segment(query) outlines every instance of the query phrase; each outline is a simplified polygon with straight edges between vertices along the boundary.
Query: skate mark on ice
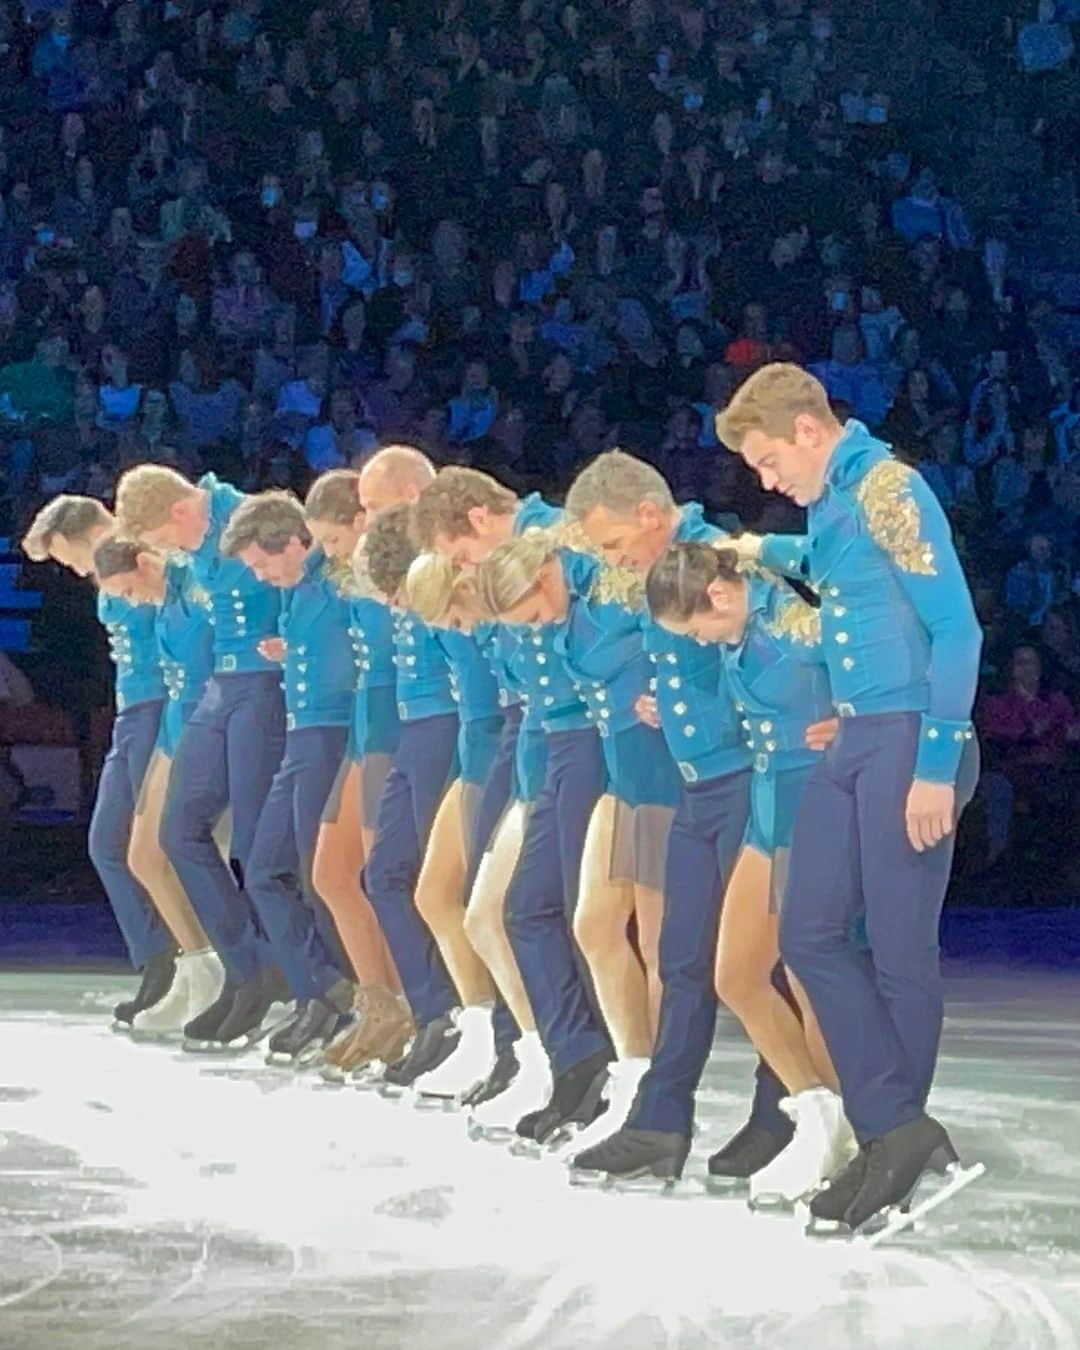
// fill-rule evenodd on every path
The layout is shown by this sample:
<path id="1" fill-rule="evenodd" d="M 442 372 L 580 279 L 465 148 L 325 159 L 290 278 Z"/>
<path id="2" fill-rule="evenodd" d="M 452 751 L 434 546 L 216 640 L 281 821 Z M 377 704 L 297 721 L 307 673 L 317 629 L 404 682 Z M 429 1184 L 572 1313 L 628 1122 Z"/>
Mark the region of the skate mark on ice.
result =
<path id="1" fill-rule="evenodd" d="M 64 1255 L 59 1243 L 46 1232 L 36 1229 L 23 1229 L 24 1238 L 42 1243 L 48 1251 L 52 1259 L 52 1269 L 31 1282 L 27 1287 L 12 1294 L 0 1296 L 0 1308 L 9 1308 L 25 1301 L 47 1288 L 59 1279 L 64 1270 Z"/>

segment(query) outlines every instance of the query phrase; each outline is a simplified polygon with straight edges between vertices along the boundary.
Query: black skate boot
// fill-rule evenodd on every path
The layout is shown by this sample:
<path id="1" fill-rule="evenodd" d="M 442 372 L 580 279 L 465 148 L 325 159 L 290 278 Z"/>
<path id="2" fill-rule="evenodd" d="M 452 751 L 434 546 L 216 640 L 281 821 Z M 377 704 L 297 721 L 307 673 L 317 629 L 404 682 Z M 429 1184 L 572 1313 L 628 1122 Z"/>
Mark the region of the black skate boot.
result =
<path id="1" fill-rule="evenodd" d="M 386 1068 L 379 1083 L 378 1089 L 381 1095 L 388 1097 L 398 1097 L 403 1095 L 421 1075 L 439 1066 L 456 1048 L 460 1036 L 450 1015 L 446 1014 L 428 1023 L 418 1031 L 409 1050 L 402 1059 Z"/>
<path id="2" fill-rule="evenodd" d="M 859 1150 L 854 1159 L 821 1191 L 811 1199 L 809 1204 L 810 1218 L 806 1231 L 813 1236 L 850 1235 L 843 1218 L 861 1188 L 866 1176 L 868 1149 L 865 1144 Z"/>
<path id="3" fill-rule="evenodd" d="M 206 1009 L 191 1021 L 186 1024 L 183 1030 L 183 1048 L 190 1052 L 201 1052 L 216 1046 L 218 1033 L 221 1025 L 231 1010 L 238 986 L 227 983 L 217 999 Z"/>
<path id="4" fill-rule="evenodd" d="M 485 1081 L 476 1087 L 462 1099 L 462 1107 L 474 1107 L 499 1095 L 508 1088 L 517 1075 L 519 1065 L 514 1045 L 510 1045 L 499 1051 L 492 1072 Z"/>
<path id="5" fill-rule="evenodd" d="M 556 1078 L 548 1104 L 539 1111 L 527 1114 L 517 1124 L 516 1133 L 522 1140 L 531 1141 L 540 1148 L 568 1141 L 572 1126 L 588 1127 L 607 1107 L 602 1094 L 608 1080 L 611 1055 L 607 1049 L 596 1052 Z M 528 1154 L 537 1152 L 527 1148 L 512 1150 Z"/>
<path id="6" fill-rule="evenodd" d="M 291 994 L 280 972 L 273 970 L 261 972 L 236 988 L 231 1008 L 219 1026 L 217 1034 L 209 1044 L 210 1049 L 220 1052 L 245 1050 L 258 1041 L 260 1027 L 272 1004 L 276 1002 L 284 1003 L 291 1001 Z"/>
<path id="7" fill-rule="evenodd" d="M 269 1039 L 266 1062 L 273 1065 L 300 1066 L 316 1058 L 322 1047 L 332 1039 L 343 1022 L 342 1016 L 337 1009 L 318 999 L 299 1002 L 293 1017 L 275 1031 Z"/>
<path id="8" fill-rule="evenodd" d="M 707 1188 L 719 1194 L 739 1194 L 748 1187 L 750 1177 L 770 1163 L 791 1141 L 793 1128 L 783 1133 L 766 1130 L 751 1119 L 738 1131 L 734 1137 L 708 1160 Z"/>
<path id="9" fill-rule="evenodd" d="M 932 1117 L 924 1116 L 896 1128 L 869 1143 L 866 1150 L 866 1166 L 862 1186 L 843 1214 L 843 1222 L 850 1233 L 871 1232 L 886 1225 L 891 1217 L 887 1212 L 895 1206 L 903 1211 L 909 1210 L 913 1196 L 925 1174 L 932 1173 L 945 1177 L 958 1164 L 958 1156 L 944 1127 Z"/>
<path id="10" fill-rule="evenodd" d="M 656 1190 L 659 1182 L 667 1190 L 680 1178 L 690 1149 L 690 1140 L 676 1132 L 637 1129 L 625 1126 L 609 1138 L 574 1156 L 569 1165 L 571 1184 L 609 1184 L 619 1190 Z"/>
<path id="11" fill-rule="evenodd" d="M 174 980 L 179 949 L 170 948 L 150 958 L 143 967 L 140 985 L 133 999 L 124 1001 L 115 1006 L 113 1029 L 124 1032 L 130 1031 L 132 1022 L 136 1014 L 158 1003 L 168 992 Z"/>

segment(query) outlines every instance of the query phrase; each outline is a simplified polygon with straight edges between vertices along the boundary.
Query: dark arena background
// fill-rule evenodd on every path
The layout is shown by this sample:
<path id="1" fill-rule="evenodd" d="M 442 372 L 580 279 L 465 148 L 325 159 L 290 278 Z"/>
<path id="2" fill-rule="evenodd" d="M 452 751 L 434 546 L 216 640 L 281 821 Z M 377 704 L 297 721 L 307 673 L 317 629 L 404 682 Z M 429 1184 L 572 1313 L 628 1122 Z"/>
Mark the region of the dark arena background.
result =
<path id="1" fill-rule="evenodd" d="M 1080 1343 L 1080 273 L 1078 0 L 759 0 L 0 0 L 0 1346 L 13 1350 L 219 1346 L 223 1349 L 709 1347 L 1068 1350 Z M 755 1057 L 739 1024 L 722 1011 L 684 1179 L 666 1196 L 573 1189 L 560 1161 L 524 1159 L 468 1137 L 464 1118 L 264 1065 L 261 1054 L 212 1061 L 112 1033 L 111 1008 L 138 985 L 87 851 L 87 825 L 113 718 L 112 674 L 91 582 L 22 554 L 18 543 L 39 507 L 61 491 L 111 500 L 120 472 L 148 460 L 252 490 L 292 488 L 400 442 L 559 502 L 580 466 L 615 445 L 649 461 L 717 524 L 762 532 L 799 531 L 803 516 L 716 439 L 715 418 L 744 376 L 772 359 L 804 364 L 823 382 L 840 417 L 857 417 L 922 474 L 948 513 L 985 635 L 976 725 L 983 777 L 962 822 L 942 927 L 948 1013 L 933 1101 L 962 1154 L 986 1163 L 987 1176 L 895 1243 L 809 1242 L 800 1223 L 704 1192 L 705 1159 L 744 1119 Z"/>

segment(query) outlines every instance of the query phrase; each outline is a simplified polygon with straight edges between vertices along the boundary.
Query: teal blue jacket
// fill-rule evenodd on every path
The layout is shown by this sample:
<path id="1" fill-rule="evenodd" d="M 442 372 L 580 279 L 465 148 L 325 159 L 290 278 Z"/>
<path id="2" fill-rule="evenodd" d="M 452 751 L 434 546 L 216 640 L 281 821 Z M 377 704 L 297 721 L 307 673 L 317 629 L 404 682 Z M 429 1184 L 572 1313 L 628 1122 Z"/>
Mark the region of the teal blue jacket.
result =
<path id="1" fill-rule="evenodd" d="M 836 711 L 842 717 L 906 711 L 922 714 L 915 779 L 954 784 L 965 743 L 973 738 L 971 714 L 978 676 L 982 634 L 944 511 L 931 489 L 916 471 L 900 461 L 858 421 L 849 421 L 830 461 L 823 496 L 809 507 L 806 536 L 768 536 L 760 558 L 768 568 L 807 580 L 821 596 L 822 635 Z"/>
<path id="2" fill-rule="evenodd" d="M 328 568 L 322 549 L 313 548 L 305 560 L 303 578 L 297 585 L 282 591 L 279 631 L 286 647 L 283 675 L 287 730 L 350 724 L 357 680 L 351 634 L 351 600 Z"/>
<path id="3" fill-rule="evenodd" d="M 231 515 L 244 499 L 244 495 L 232 486 L 218 481 L 214 474 L 206 474 L 197 485 L 208 494 L 209 526 L 202 544 L 189 554 L 195 580 L 210 596 L 216 671 L 223 674 L 272 670 L 275 666 L 256 650 L 262 640 L 277 633 L 281 602 L 279 589 L 258 580 L 240 560 L 223 558 L 219 550 L 220 540 Z"/>
<path id="4" fill-rule="evenodd" d="M 149 604 L 134 605 L 130 601 L 98 591 L 97 614 L 108 635 L 110 655 L 115 667 L 115 701 L 118 712 L 136 704 L 163 699 L 165 691 L 155 632 L 156 608 Z"/>

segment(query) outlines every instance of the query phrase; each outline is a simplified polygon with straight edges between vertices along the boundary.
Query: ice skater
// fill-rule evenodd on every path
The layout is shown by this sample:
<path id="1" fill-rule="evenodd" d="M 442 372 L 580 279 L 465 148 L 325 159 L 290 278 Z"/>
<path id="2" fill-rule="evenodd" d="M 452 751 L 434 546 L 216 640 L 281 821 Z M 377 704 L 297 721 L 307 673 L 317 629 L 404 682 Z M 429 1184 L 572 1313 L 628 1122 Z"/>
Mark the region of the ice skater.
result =
<path id="1" fill-rule="evenodd" d="M 190 564 L 180 555 L 168 559 L 145 546 L 108 534 L 94 547 L 93 567 L 102 593 L 132 604 L 152 604 L 155 608 L 154 630 L 166 692 L 157 744 L 142 785 L 132 825 L 128 855 L 129 867 L 153 899 L 179 946 L 175 977 L 169 990 L 159 1002 L 136 1013 L 132 1021 L 133 1034 L 150 1037 L 175 1035 L 216 1001 L 224 985 L 225 971 L 159 841 L 160 824 L 175 752 L 182 731 L 198 703 L 213 670 L 213 637 L 207 597 L 193 580 Z M 217 829 L 219 848 L 224 835 L 227 856 L 228 819 L 223 817 Z"/>
<path id="2" fill-rule="evenodd" d="M 278 668 L 259 651 L 261 642 L 277 635 L 281 592 L 258 579 L 241 561 L 220 555 L 220 537 L 245 495 L 208 473 L 194 485 L 166 465 L 143 464 L 126 471 L 117 485 L 117 517 L 123 534 L 165 552 L 179 550 L 188 554 L 195 582 L 209 595 L 214 636 L 214 672 L 177 745 L 161 826 L 162 844 L 227 970 L 221 997 L 184 1030 L 188 1049 L 215 1051 L 255 1035 L 275 1001 L 288 1001 L 289 992 L 261 931 L 243 883 L 258 818 L 284 751 L 285 713 Z M 231 809 L 230 869 L 220 856 L 212 831 L 225 809 Z"/>
<path id="3" fill-rule="evenodd" d="M 320 822 L 346 753 L 356 682 L 348 596 L 308 528 L 303 507 L 291 494 L 271 490 L 248 498 L 233 512 L 221 538 L 221 556 L 240 559 L 259 580 L 282 590 L 279 636 L 261 642 L 261 654 L 283 666 L 286 713 L 285 753 L 262 807 L 248 859 L 245 884 L 260 923 L 297 1004 L 293 1016 L 272 1034 L 268 1043 L 268 1062 L 299 1064 L 311 1061 L 336 1034 L 354 1007 L 353 971 L 343 951 L 331 913 L 316 894 L 312 882 L 312 867 Z"/>
<path id="4" fill-rule="evenodd" d="M 574 935 L 588 963 L 602 1013 L 616 1053 L 605 1089 L 607 1107 L 572 1144 L 583 1151 L 624 1124 L 653 1051 L 660 1000 L 658 945 L 663 903 L 663 877 L 668 835 L 679 792 L 679 774 L 660 730 L 640 722 L 635 706 L 648 687 L 651 667 L 643 645 L 642 606 L 626 603 L 641 594 L 641 581 L 631 570 L 616 571 L 595 559 L 559 546 L 556 533 L 534 530 L 498 546 L 478 570 L 483 597 L 502 622 L 527 629 L 554 624 L 558 654 L 600 737 L 607 783 L 591 814 L 583 849 L 579 895 L 573 919 Z M 604 612 L 612 604 L 625 621 L 616 626 Z M 628 932 L 631 921 L 636 925 L 637 947 L 632 946 Z"/>
<path id="5" fill-rule="evenodd" d="M 856 421 L 837 422 L 821 383 L 797 366 L 779 363 L 763 367 L 742 385 L 718 420 L 719 438 L 754 468 L 766 488 L 783 492 L 808 510 L 807 536 L 739 540 L 740 553 L 809 582 L 821 595 L 822 638 L 840 730 L 806 785 L 792 843 L 789 884 L 780 929 L 780 952 L 815 1009 L 840 1081 L 845 1111 L 861 1146 L 854 1160 L 810 1205 L 815 1221 L 857 1231 L 909 1196 L 925 1174 L 954 1172 L 958 1156 L 944 1127 L 926 1112 L 944 1017 L 937 934 L 958 816 L 977 778 L 977 748 L 970 719 L 982 637 L 943 510 L 923 479 Z M 852 925 L 863 908 L 870 957 L 853 942 Z"/>
<path id="6" fill-rule="evenodd" d="M 520 1138 L 542 1146 L 597 1118 L 613 1052 L 595 997 L 587 965 L 573 937 L 573 918 L 577 907 L 583 851 L 589 819 L 608 782 L 599 734 L 556 646 L 558 627 L 548 622 L 521 633 L 511 660 L 512 676 L 524 692 L 529 708 L 538 707 L 547 742 L 544 784 L 530 812 L 524 838 L 505 901 L 505 923 L 551 1069 L 551 1088 L 543 1106 L 523 1113 L 514 1129 Z M 445 468 L 417 504 L 416 527 L 420 541 L 451 561 L 475 568 L 495 550 L 533 526 L 562 530 L 562 514 L 535 495 L 522 501 L 490 476 L 466 468 Z"/>
<path id="7" fill-rule="evenodd" d="M 574 1168 L 627 1180 L 645 1177 L 668 1181 L 681 1177 L 693 1132 L 694 1096 L 712 1046 L 717 1010 L 713 965 L 722 896 L 743 837 L 747 821 L 750 755 L 742 737 L 718 650 L 672 634 L 650 619 L 644 629 L 644 642 L 654 668 L 649 690 L 640 699 L 639 715 L 661 727 L 684 784 L 669 838 L 664 886 L 665 902 L 659 945 L 659 971 L 663 989 L 657 1043 L 623 1129 L 573 1159 Z M 706 522 L 699 504 L 678 507 L 663 476 L 653 466 L 617 450 L 599 456 L 577 476 L 567 496 L 567 513 L 594 549 L 613 566 L 645 573 L 670 543 L 685 541 L 716 542 L 724 533 Z M 759 1063 L 750 1120 L 708 1161 L 711 1179 L 741 1182 L 772 1160 L 791 1141 L 791 1122 L 778 1107 L 785 1089 L 764 1061 Z M 616 629 L 631 621 L 614 605 L 604 607 L 603 618 Z"/>
<path id="8" fill-rule="evenodd" d="M 358 500 L 359 473 L 342 469 L 323 473 L 310 488 L 305 503 L 306 523 L 350 601 L 349 634 L 353 651 L 356 683 L 347 751 L 322 817 L 312 870 L 312 885 L 331 912 L 357 982 L 353 1021 L 325 1051 L 327 1076 L 339 1082 L 345 1073 L 376 1059 L 390 1063 L 401 1057 L 414 1029 L 393 960 L 362 882 L 365 862 L 372 848 L 378 803 L 399 737 L 391 615 L 387 607 L 358 589 L 352 560 L 363 534 L 365 517 Z"/>
<path id="9" fill-rule="evenodd" d="M 463 571 L 440 554 L 421 554 L 411 565 L 405 581 L 408 604 L 427 623 L 438 628 L 458 628 L 475 633 L 499 683 L 504 720 L 498 757 L 477 809 L 464 892 L 463 929 L 469 943 L 489 972 L 501 997 L 492 1014 L 494 1061 L 484 1085 L 461 1099 L 470 1109 L 471 1129 L 494 1139 L 513 1136 L 519 1119 L 546 1104 L 552 1090 L 550 1066 L 538 1034 L 532 1008 L 505 928 L 504 899 L 519 858 L 529 813 L 543 785 L 547 753 L 540 701 L 530 704 L 512 669 L 519 640 L 503 625 L 488 622 L 477 593 L 475 573 Z M 446 1063 L 448 1071 L 459 1054 L 468 1049 L 464 1043 Z"/>
<path id="10" fill-rule="evenodd" d="M 779 1106 L 794 1121 L 794 1139 L 773 1161 L 750 1177 L 751 1204 L 793 1204 L 816 1193 L 851 1160 L 858 1148 L 836 1091 L 836 1076 L 813 1012 L 803 998 L 801 1020 L 773 985 L 772 974 L 778 959 L 778 925 L 788 870 L 791 837 L 808 775 L 836 731 L 818 610 L 783 583 L 765 573 L 740 574 L 734 554 L 700 542 L 669 546 L 650 570 L 645 588 L 650 615 L 669 632 L 703 643 L 720 643 L 725 672 L 753 761 L 749 821 L 743 845 L 729 879 L 722 906 L 716 962 L 717 995 L 741 1021 L 752 1043 L 789 1091 Z"/>
<path id="11" fill-rule="evenodd" d="M 160 1003 L 174 983 L 179 945 L 153 899 L 130 868 L 129 851 L 139 800 L 161 728 L 165 691 L 155 631 L 155 609 L 151 603 L 138 603 L 98 590 L 97 616 L 107 631 L 116 680 L 116 711 L 110 748 L 100 774 L 88 839 L 89 853 L 110 902 L 134 969 L 142 974 L 136 996 L 113 1009 L 116 1028 L 128 1030 L 137 1014 Z M 21 544 L 33 561 L 53 560 L 81 578 L 93 577 L 94 547 L 115 530 L 116 521 L 104 505 L 93 498 L 64 494 L 53 499 L 36 515 Z"/>

